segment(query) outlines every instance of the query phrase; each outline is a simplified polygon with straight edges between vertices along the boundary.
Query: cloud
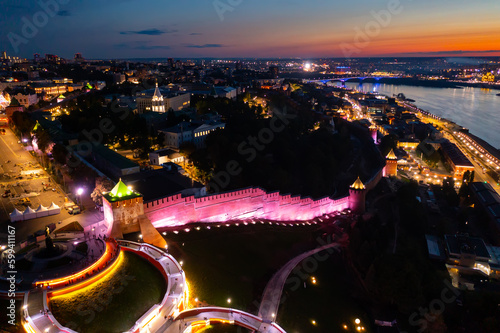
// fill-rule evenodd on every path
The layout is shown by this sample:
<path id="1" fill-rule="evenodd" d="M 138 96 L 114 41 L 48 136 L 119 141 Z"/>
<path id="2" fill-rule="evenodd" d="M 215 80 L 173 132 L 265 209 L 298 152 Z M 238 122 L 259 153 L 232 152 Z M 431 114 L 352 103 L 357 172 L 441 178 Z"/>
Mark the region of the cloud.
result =
<path id="1" fill-rule="evenodd" d="M 57 15 L 60 16 L 66 17 L 71 16 L 71 13 L 67 10 L 61 10 L 57 12 Z"/>
<path id="2" fill-rule="evenodd" d="M 225 47 L 224 45 L 220 44 L 204 44 L 202 45 L 187 45 L 184 47 L 191 48 L 196 48 L 200 49 L 209 48 L 220 48 Z"/>
<path id="3" fill-rule="evenodd" d="M 192 33 L 190 34 L 191 36 L 204 35 L 202 33 Z"/>
<path id="4" fill-rule="evenodd" d="M 145 29 L 147 30 L 133 31 L 124 31 L 120 32 L 120 34 L 125 35 L 131 35 L 135 34 L 140 35 L 146 35 L 155 36 L 164 34 L 169 33 L 174 33 L 179 31 L 177 30 L 165 30 L 167 31 L 156 29 Z"/>
<path id="5" fill-rule="evenodd" d="M 167 50 L 171 49 L 171 47 L 167 45 L 149 45 L 150 41 L 138 41 L 134 42 L 126 43 L 115 44 L 114 47 L 120 49 L 142 50 Z"/>

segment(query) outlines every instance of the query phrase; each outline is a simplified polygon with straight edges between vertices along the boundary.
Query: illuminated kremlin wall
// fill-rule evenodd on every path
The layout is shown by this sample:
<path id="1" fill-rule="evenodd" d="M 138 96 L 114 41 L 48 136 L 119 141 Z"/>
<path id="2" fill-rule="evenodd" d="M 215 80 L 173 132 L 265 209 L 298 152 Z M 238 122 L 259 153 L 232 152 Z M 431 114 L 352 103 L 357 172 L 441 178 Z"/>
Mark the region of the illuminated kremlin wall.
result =
<path id="1" fill-rule="evenodd" d="M 309 198 L 293 197 L 289 195 L 281 195 L 277 192 L 267 193 L 260 188 L 250 188 L 241 190 L 198 198 L 193 196 L 183 197 L 179 194 L 144 204 L 144 212 L 155 228 L 178 226 L 193 222 L 221 222 L 232 220 L 251 218 L 261 218 L 273 220 L 306 220 L 351 207 L 349 203 L 349 196 L 338 199 L 325 198 L 317 200 L 313 200 Z"/>

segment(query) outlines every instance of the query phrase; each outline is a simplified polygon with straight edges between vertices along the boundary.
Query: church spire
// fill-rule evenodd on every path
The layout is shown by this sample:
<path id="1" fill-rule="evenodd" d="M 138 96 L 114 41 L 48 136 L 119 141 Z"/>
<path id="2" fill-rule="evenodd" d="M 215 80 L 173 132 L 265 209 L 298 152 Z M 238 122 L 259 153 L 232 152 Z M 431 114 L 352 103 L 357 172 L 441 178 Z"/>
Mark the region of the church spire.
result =
<path id="1" fill-rule="evenodd" d="M 160 90 L 158 86 L 158 82 L 156 82 L 156 86 L 152 99 L 152 111 L 157 112 L 164 113 L 165 111 L 165 106 L 163 97 Z"/>

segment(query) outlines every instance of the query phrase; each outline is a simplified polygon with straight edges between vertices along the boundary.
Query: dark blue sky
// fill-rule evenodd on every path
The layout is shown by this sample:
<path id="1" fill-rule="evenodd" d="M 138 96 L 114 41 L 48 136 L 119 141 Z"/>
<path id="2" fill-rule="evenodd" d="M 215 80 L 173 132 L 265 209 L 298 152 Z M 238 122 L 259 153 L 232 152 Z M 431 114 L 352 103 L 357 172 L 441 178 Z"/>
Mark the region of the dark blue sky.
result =
<path id="1" fill-rule="evenodd" d="M 79 51 L 87 58 L 179 57 L 314 57 L 425 55 L 500 55 L 500 19 L 500 2 L 496 0 L 468 1 L 460 0 L 382 0 L 353 0 L 349 1 L 317 0 L 300 1 L 292 0 L 128 0 L 25 0 L 21 1 L 3 0 L 0 16 L 0 49 L 11 55 L 31 57 L 33 53 L 55 53 L 65 58 Z M 58 3 L 57 12 L 47 14 L 39 3 Z M 35 32 L 23 29 L 28 23 L 38 22 Z M 391 14 L 377 16 L 382 11 Z"/>

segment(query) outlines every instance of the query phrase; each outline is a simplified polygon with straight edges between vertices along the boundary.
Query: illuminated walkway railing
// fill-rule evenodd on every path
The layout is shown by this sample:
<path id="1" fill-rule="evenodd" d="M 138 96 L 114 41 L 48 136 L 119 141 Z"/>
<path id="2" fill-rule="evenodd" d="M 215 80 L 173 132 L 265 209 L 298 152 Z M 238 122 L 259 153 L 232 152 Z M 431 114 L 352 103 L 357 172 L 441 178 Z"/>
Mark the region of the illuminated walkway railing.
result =
<path id="1" fill-rule="evenodd" d="M 36 281 L 33 283 L 35 287 L 49 287 L 52 289 L 64 287 L 70 284 L 75 284 L 88 278 L 104 269 L 114 261 L 117 257 L 119 253 L 118 243 L 113 239 L 108 239 L 106 242 L 106 248 L 103 254 L 95 263 L 88 267 L 78 272 L 64 277 L 48 280 L 40 281 Z"/>
<path id="2" fill-rule="evenodd" d="M 104 277 L 114 272 L 117 268 L 123 258 L 116 240 L 111 239 L 106 242 L 106 249 L 102 256 L 92 265 L 75 274 L 52 280 L 38 281 L 34 283 L 35 289 L 25 294 L 23 310 L 23 326 L 26 332 L 40 333 L 57 332 L 76 333 L 76 332 L 60 324 L 50 311 L 49 300 L 52 297 L 66 294 L 90 285 L 97 282 Z"/>
<path id="3" fill-rule="evenodd" d="M 166 324 L 168 318 L 172 318 L 185 308 L 188 300 L 188 288 L 184 272 L 181 265 L 177 262 L 173 256 L 147 243 L 142 243 L 120 240 L 118 242 L 123 251 L 130 251 L 142 256 L 155 266 L 163 275 L 167 282 L 167 289 L 163 299 L 159 304 L 155 304 L 152 308 L 143 315 L 127 333 L 152 332 L 156 332 L 161 331 Z"/>
<path id="4" fill-rule="evenodd" d="M 227 324 L 234 325 L 246 328 L 252 331 L 260 332 L 279 333 L 286 333 L 286 331 L 277 324 L 263 321 L 263 319 L 259 317 L 240 310 L 220 307 L 206 307 L 202 308 L 197 308 L 184 311 L 174 318 L 174 322 L 166 332 L 168 333 L 179 332 L 189 333 L 194 329 L 201 329 L 212 324 Z"/>

